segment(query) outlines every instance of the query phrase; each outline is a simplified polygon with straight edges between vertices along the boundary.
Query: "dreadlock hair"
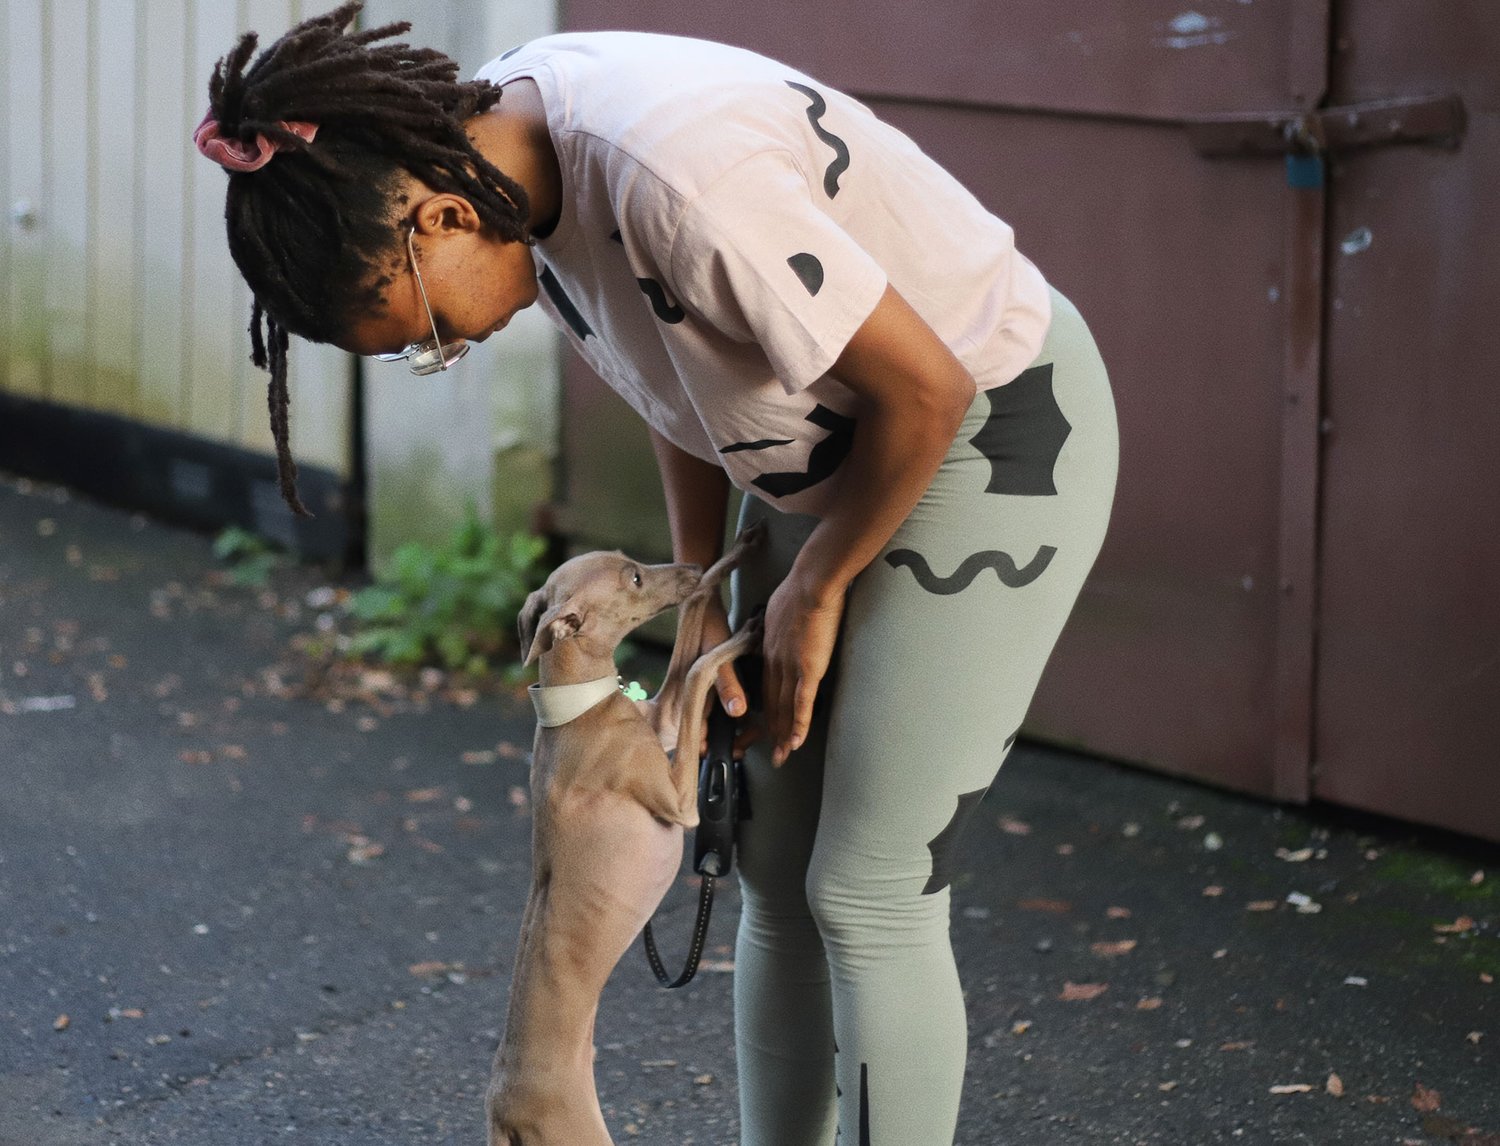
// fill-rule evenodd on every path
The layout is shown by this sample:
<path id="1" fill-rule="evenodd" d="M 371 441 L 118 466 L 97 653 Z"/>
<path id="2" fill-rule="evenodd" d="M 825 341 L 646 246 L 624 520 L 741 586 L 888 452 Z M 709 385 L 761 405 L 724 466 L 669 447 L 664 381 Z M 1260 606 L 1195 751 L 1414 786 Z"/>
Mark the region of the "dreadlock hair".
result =
<path id="1" fill-rule="evenodd" d="M 465 120 L 496 105 L 501 90 L 483 81 L 459 82 L 457 63 L 440 52 L 381 41 L 411 30 L 407 21 L 360 32 L 348 31 L 363 4 L 353 1 L 295 26 L 249 64 L 259 39 L 250 31 L 216 66 L 209 84 L 210 111 L 223 137 L 251 143 L 259 133 L 278 146 L 278 154 L 261 169 L 229 175 L 225 213 L 230 253 L 254 296 L 250 326 L 253 363 L 270 374 L 268 401 L 282 496 L 296 515 L 312 516 L 300 500 L 288 440 L 287 348 L 289 332 L 313 341 L 334 341 L 359 311 L 378 305 L 390 280 L 381 267 L 405 229 L 392 210 L 402 170 L 438 191 L 464 195 L 485 224 L 504 239 L 531 243 L 526 191 L 477 152 L 465 130 Z M 282 126 L 286 120 L 317 124 L 314 145 Z"/>

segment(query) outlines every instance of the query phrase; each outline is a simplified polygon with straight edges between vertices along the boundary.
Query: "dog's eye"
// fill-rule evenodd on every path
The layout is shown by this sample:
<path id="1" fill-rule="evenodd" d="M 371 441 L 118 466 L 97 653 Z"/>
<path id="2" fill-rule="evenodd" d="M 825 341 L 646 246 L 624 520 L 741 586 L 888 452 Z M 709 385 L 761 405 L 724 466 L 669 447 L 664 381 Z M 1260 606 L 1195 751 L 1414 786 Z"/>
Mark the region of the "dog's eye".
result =
<path id="1" fill-rule="evenodd" d="M 632 582 L 634 586 L 639 587 L 642 585 L 642 580 L 639 570 L 633 572 L 632 577 Z"/>

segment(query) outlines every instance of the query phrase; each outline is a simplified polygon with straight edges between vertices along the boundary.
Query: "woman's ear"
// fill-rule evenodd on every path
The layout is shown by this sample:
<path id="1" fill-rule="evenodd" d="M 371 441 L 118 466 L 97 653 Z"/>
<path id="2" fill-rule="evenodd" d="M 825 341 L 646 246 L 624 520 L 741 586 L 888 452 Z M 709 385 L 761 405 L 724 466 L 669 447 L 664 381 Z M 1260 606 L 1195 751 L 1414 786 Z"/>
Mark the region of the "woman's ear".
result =
<path id="1" fill-rule="evenodd" d="M 458 233 L 479 233 L 483 228 L 483 222 L 470 200 L 461 195 L 445 192 L 429 194 L 417 204 L 412 215 L 418 234 L 430 236 Z"/>

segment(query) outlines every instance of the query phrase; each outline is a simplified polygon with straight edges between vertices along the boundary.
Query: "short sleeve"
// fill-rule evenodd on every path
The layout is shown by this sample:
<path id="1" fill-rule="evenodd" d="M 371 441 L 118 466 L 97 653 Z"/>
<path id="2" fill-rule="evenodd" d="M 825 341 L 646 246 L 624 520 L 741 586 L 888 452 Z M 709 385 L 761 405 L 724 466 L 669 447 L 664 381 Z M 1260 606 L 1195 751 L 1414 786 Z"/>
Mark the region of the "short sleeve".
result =
<path id="1" fill-rule="evenodd" d="M 773 151 L 754 154 L 724 174 L 686 206 L 673 238 L 668 271 L 681 304 L 731 340 L 756 343 L 766 355 L 787 394 L 795 394 L 825 374 L 882 297 L 888 279 L 883 269 L 846 231 L 816 205 L 806 179 L 789 152 Z"/>

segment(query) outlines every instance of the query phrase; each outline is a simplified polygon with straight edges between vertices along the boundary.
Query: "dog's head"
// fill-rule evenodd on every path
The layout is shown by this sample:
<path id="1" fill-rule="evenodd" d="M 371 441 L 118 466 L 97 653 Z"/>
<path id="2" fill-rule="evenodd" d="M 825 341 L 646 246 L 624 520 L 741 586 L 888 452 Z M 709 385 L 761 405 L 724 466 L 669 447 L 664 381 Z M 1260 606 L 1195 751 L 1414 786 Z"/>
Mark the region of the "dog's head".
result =
<path id="1" fill-rule="evenodd" d="M 518 617 L 519 639 L 528 665 L 564 640 L 587 640 L 591 652 L 609 656 L 627 634 L 652 617 L 684 601 L 698 585 L 702 572 L 698 566 L 682 564 L 644 565 L 617 551 L 582 554 L 557 567 L 542 587 L 529 595 Z"/>

